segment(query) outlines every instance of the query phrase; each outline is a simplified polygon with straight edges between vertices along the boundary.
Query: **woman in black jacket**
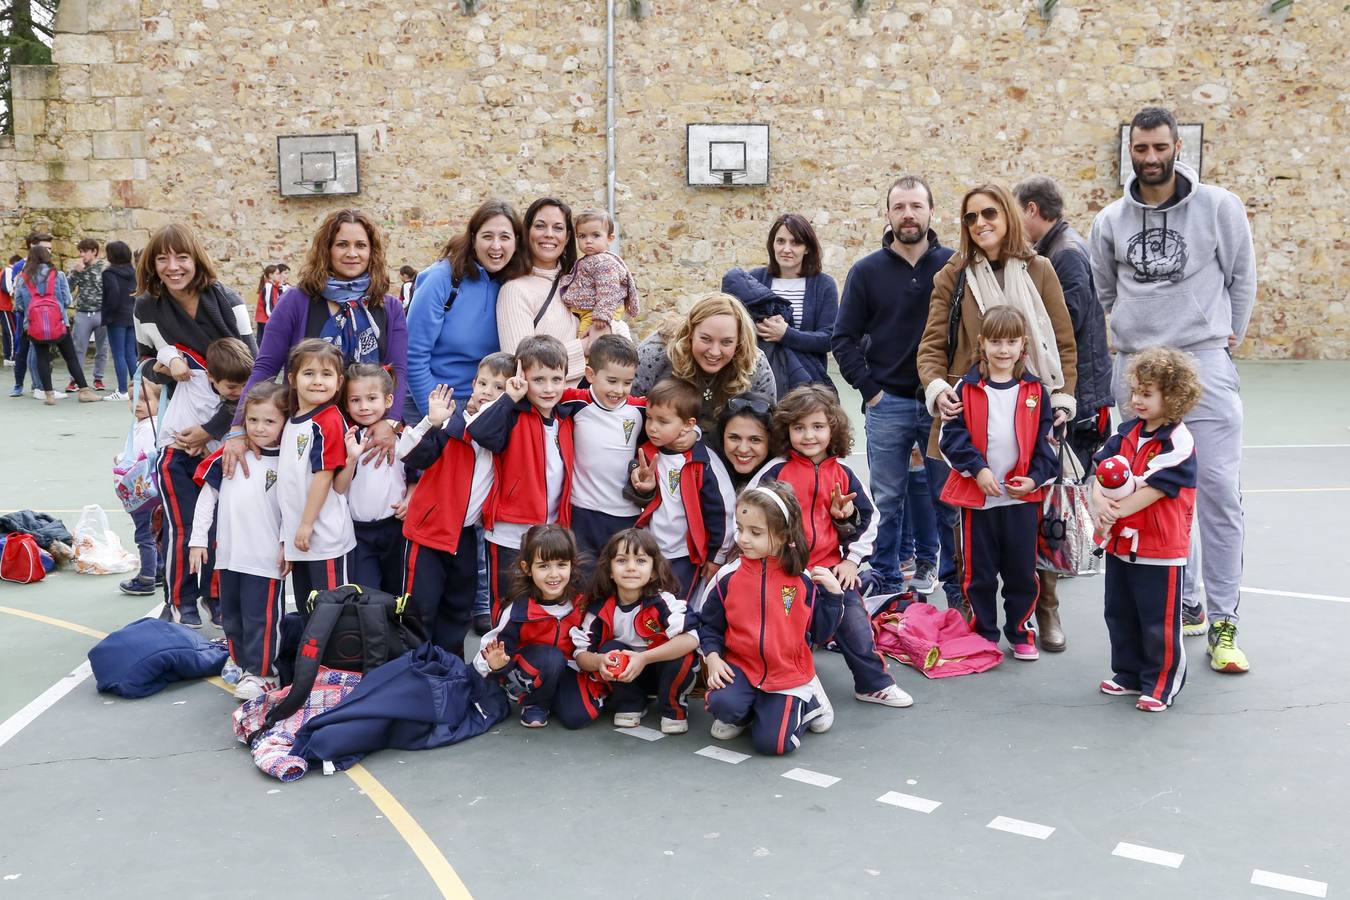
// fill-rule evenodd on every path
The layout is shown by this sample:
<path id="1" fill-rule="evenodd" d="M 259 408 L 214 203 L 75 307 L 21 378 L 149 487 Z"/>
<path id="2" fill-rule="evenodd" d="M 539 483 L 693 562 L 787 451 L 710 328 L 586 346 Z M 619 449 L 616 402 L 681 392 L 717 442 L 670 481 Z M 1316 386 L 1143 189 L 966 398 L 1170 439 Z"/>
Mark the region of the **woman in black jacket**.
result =
<path id="1" fill-rule="evenodd" d="M 102 274 L 102 321 L 106 327 L 118 383 L 117 391 L 106 396 L 104 400 L 113 401 L 127 399 L 128 379 L 137 363 L 137 351 L 133 316 L 136 279 L 131 250 L 126 243 L 119 241 L 108 242 L 106 249 L 109 265 Z"/>

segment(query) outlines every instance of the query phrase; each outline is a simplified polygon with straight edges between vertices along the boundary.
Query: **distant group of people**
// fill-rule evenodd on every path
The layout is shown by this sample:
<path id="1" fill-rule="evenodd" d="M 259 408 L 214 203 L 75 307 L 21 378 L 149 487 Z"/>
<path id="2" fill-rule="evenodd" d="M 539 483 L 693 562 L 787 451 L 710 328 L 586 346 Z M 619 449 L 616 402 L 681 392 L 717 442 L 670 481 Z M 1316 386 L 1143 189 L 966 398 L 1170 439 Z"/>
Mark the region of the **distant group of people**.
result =
<path id="1" fill-rule="evenodd" d="M 485 201 L 428 267 L 403 277 L 408 303 L 392 293 L 383 231 L 360 210 L 332 211 L 316 229 L 295 284 L 265 272 L 254 311 L 217 278 L 209 255 L 189 228 L 169 225 L 154 234 L 135 268 L 134 325 L 141 370 L 156 394 L 165 601 L 177 622 L 200 627 L 203 614 L 225 626 L 245 697 L 275 688 L 276 631 L 288 573 L 298 598 L 352 580 L 411 596 L 434 642 L 467 657 L 522 705 L 522 724 L 585 724 L 608 702 L 619 726 L 637 725 L 649 694 L 658 698 L 664 731 L 687 730 L 685 697 L 697 669 L 705 670 L 716 738 L 749 731 L 757 749 L 782 754 L 833 718 L 809 651 L 830 642 L 845 655 L 858 700 L 899 708 L 910 704 L 875 648 L 870 621 L 878 599 L 941 589 L 975 631 L 1026 661 L 1066 647 L 1052 575 L 1035 569 L 1042 494 L 1071 451 L 1088 471 L 1107 456 L 1126 460 L 1132 492 L 1094 495 L 1094 525 L 1107 558 L 1106 611 L 1113 658 L 1102 692 L 1136 695 L 1141 710 L 1166 710 L 1186 677 L 1182 633 L 1206 633 L 1213 669 L 1247 671 L 1236 633 L 1243 522 L 1237 485 L 1241 408 L 1230 350 L 1242 340 L 1255 298 L 1254 252 L 1242 202 L 1177 162 L 1180 143 L 1171 113 L 1153 108 L 1134 117 L 1130 149 L 1136 177 L 1082 239 L 1064 220 L 1061 191 L 1049 177 L 974 186 L 961 198 L 959 246 L 944 247 L 932 227 L 935 200 L 924 178 L 906 175 L 886 186 L 882 246 L 851 266 L 841 295 L 821 266 L 820 244 L 809 221 L 792 213 L 775 218 L 766 239 L 767 266 L 726 272 L 719 290 L 695 298 L 640 342 L 628 336 L 641 305 L 637 281 L 610 247 L 615 225 L 607 213 L 540 197 L 520 217 L 502 200 Z M 868 484 L 848 464 L 853 434 L 828 371 L 830 354 L 864 399 Z M 20 321 L 52 265 L 39 246 L 14 297 Z M 1197 510 L 1209 615 L 1194 593 L 1190 523 Z M 153 593 L 160 564 L 153 552 L 124 591 Z M 1126 421 L 1112 430 L 1113 403 Z"/>

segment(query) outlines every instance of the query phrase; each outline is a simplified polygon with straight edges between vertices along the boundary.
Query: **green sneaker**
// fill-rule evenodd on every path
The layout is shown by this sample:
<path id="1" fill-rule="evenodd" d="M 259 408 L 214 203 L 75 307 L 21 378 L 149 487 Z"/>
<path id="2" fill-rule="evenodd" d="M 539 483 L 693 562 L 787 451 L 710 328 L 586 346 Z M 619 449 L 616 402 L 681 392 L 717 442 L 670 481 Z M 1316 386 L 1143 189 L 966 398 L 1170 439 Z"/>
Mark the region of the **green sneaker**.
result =
<path id="1" fill-rule="evenodd" d="M 1201 636 L 1208 633 L 1208 623 L 1204 604 L 1193 607 L 1183 605 L 1182 612 L 1182 631 L 1184 636 Z"/>
<path id="2" fill-rule="evenodd" d="M 1229 673 L 1246 673 L 1249 669 L 1249 663 L 1243 651 L 1236 645 L 1237 625 L 1229 620 L 1219 620 L 1211 626 L 1208 637 L 1207 651 L 1210 656 L 1210 666 L 1215 671 Z"/>

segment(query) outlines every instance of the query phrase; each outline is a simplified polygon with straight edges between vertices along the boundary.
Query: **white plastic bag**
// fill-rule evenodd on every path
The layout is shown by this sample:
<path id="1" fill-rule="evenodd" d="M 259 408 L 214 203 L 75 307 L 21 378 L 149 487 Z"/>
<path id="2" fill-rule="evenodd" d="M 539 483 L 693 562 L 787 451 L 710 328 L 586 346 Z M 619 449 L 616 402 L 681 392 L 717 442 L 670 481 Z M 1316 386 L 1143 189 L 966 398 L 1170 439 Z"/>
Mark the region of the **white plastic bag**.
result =
<path id="1" fill-rule="evenodd" d="M 100 505 L 92 504 L 84 507 L 73 533 L 74 539 L 75 563 L 76 573 L 102 575 L 106 574 L 127 573 L 139 570 L 139 558 L 123 549 L 119 537 L 108 527 L 107 517 Z"/>

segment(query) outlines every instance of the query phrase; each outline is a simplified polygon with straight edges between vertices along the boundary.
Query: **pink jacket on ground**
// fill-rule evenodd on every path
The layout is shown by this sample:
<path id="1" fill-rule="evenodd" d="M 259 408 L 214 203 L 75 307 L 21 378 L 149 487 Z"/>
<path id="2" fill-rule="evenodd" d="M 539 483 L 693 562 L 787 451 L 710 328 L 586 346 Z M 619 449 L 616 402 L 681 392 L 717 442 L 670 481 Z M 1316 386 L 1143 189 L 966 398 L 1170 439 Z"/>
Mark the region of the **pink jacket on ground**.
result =
<path id="1" fill-rule="evenodd" d="M 955 609 L 940 610 L 924 602 L 914 602 L 899 614 L 889 613 L 879 616 L 875 622 L 877 648 L 883 653 L 920 671 L 931 679 L 983 672 L 1001 663 L 1004 657 L 997 645 L 972 632 L 969 626 Z"/>

